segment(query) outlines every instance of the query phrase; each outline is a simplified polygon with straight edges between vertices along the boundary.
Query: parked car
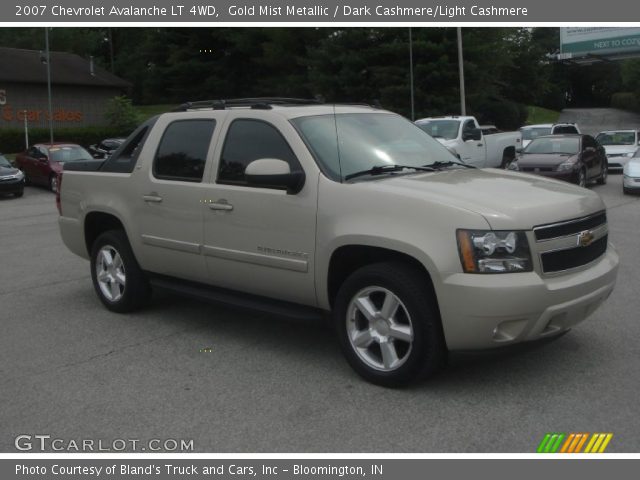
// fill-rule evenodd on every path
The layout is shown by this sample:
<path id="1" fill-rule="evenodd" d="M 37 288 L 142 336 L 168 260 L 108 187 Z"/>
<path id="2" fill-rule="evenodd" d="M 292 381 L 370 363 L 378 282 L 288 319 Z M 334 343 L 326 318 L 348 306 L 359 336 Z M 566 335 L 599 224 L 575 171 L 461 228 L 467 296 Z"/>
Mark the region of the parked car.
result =
<path id="1" fill-rule="evenodd" d="M 605 149 L 608 161 L 608 166 L 609 170 L 622 170 L 628 161 L 634 156 L 640 145 L 640 136 L 638 130 L 630 129 L 626 130 L 613 130 L 600 132 L 595 138 Z"/>
<path id="2" fill-rule="evenodd" d="M 504 132 L 488 134 L 484 134 L 475 117 L 463 116 L 449 116 L 445 117 L 430 117 L 417 120 L 416 125 L 441 143 L 465 163 L 481 168 L 488 167 L 506 168 L 515 157 L 521 146 L 521 136 L 519 132 Z"/>
<path id="3" fill-rule="evenodd" d="M 69 143 L 59 142 L 51 144 L 35 144 L 26 151 L 16 156 L 16 165 L 25 173 L 25 182 L 44 186 L 55 192 L 57 191 L 58 180 L 58 176 L 62 170 L 62 166 L 68 162 L 94 160 L 88 151 L 79 145 Z"/>
<path id="4" fill-rule="evenodd" d="M 554 124 L 550 123 L 548 124 L 541 124 L 529 125 L 521 127 L 520 131 L 522 135 L 522 147 L 525 148 L 532 140 L 541 136 L 563 134 L 582 134 L 577 124 L 571 123 L 556 123 Z"/>
<path id="5" fill-rule="evenodd" d="M 539 137 L 531 141 L 521 153 L 517 160 L 511 164 L 510 169 L 549 177 L 570 182 L 584 187 L 590 181 L 594 180 L 601 184 L 605 184 L 607 179 L 607 162 L 604 148 L 598 144 L 594 138 L 589 135 L 564 134 Z"/>
<path id="6" fill-rule="evenodd" d="M 605 205 L 597 193 L 571 185 L 502 170 L 473 168 L 457 161 L 441 144 L 399 115 L 376 108 L 286 99 L 250 99 L 187 104 L 178 112 L 165 113 L 144 123 L 111 158 L 104 161 L 66 163 L 57 196 L 61 237 L 70 251 L 89 260 L 94 290 L 106 309 L 122 313 L 144 306 L 153 288 L 169 288 L 190 296 L 266 311 L 281 317 L 332 318 L 347 362 L 364 378 L 382 385 L 399 385 L 435 373 L 443 363 L 447 350 L 483 349 L 548 338 L 569 330 L 588 316 L 610 295 L 616 280 L 619 256 L 608 241 Z"/>
<path id="7" fill-rule="evenodd" d="M 126 138 L 110 138 L 102 141 L 97 144 L 91 145 L 88 149 L 89 153 L 96 159 L 102 159 L 107 158 L 125 142 Z"/>
<path id="8" fill-rule="evenodd" d="M 19 198 L 23 195 L 24 191 L 25 180 L 23 172 L 13 166 L 5 156 L 0 153 L 0 194 L 12 194 Z"/>
<path id="9" fill-rule="evenodd" d="M 628 162 L 625 163 L 623 170 L 623 191 L 625 194 L 632 193 L 636 193 L 640 192 L 640 148 L 636 152 L 634 157 L 630 158 Z"/>

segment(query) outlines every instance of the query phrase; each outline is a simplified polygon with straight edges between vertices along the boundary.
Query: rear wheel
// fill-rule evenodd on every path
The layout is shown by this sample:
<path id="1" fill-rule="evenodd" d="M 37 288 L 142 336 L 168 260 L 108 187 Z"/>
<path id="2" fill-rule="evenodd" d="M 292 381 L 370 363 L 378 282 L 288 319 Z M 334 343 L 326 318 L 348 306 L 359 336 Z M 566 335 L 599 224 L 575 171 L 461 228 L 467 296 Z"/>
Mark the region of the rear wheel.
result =
<path id="1" fill-rule="evenodd" d="M 91 273 L 95 291 L 102 302 L 109 310 L 121 313 L 132 311 L 142 306 L 148 301 L 151 291 L 148 281 L 137 263 L 126 236 L 122 230 L 112 230 L 103 233 L 97 238 L 92 247 L 91 254 Z"/>
<path id="2" fill-rule="evenodd" d="M 446 354 L 445 345 L 435 299 L 423 274 L 415 268 L 399 263 L 378 263 L 358 269 L 344 282 L 337 295 L 333 313 L 342 349 L 351 367 L 366 380 L 379 385 L 391 387 L 404 385 L 419 378 L 424 378 L 434 373 L 442 366 Z"/>

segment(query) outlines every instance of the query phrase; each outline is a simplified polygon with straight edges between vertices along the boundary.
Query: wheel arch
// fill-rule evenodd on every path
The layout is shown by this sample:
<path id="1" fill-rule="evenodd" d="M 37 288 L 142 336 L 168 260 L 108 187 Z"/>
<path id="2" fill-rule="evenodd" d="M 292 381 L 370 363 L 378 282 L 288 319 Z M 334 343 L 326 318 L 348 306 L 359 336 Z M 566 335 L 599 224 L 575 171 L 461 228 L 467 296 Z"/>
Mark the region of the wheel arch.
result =
<path id="1" fill-rule="evenodd" d="M 348 276 L 361 267 L 375 263 L 391 261 L 410 265 L 416 268 L 423 276 L 425 283 L 433 295 L 439 313 L 438 300 L 434 283 L 434 277 L 429 268 L 425 265 L 425 261 L 418 259 L 416 255 L 399 249 L 360 243 L 349 243 L 337 247 L 332 253 L 328 264 L 325 289 L 326 298 L 329 308 L 333 307 L 338 290 Z"/>
<path id="2" fill-rule="evenodd" d="M 84 218 L 84 233 L 85 245 L 88 253 L 90 253 L 93 244 L 100 234 L 110 230 L 121 230 L 128 236 L 126 229 L 122 220 L 112 213 L 101 211 L 91 211 L 86 214 Z"/>

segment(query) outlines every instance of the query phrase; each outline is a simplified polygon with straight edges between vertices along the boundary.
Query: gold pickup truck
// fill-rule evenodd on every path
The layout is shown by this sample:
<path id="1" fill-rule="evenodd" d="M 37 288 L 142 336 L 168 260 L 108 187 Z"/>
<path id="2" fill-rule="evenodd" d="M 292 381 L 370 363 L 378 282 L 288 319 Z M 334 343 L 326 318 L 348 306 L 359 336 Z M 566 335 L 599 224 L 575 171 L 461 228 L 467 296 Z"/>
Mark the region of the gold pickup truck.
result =
<path id="1" fill-rule="evenodd" d="M 495 169 L 479 169 L 462 163 L 435 139 L 401 116 L 369 106 L 329 105 L 294 99 L 248 99 L 187 103 L 178 111 L 165 113 L 140 126 L 110 158 L 104 161 L 66 164 L 59 186 L 60 232 L 70 251 L 90 260 L 94 289 L 104 305 L 114 312 L 127 312 L 145 305 L 153 288 L 169 288 L 190 296 L 267 311 L 280 316 L 310 317 L 331 315 L 348 362 L 366 380 L 389 386 L 404 384 L 437 371 L 449 350 L 483 349 L 559 335 L 586 318 L 611 294 L 616 278 L 619 257 L 609 242 L 605 207 L 599 196 L 587 189 L 526 174 Z"/>

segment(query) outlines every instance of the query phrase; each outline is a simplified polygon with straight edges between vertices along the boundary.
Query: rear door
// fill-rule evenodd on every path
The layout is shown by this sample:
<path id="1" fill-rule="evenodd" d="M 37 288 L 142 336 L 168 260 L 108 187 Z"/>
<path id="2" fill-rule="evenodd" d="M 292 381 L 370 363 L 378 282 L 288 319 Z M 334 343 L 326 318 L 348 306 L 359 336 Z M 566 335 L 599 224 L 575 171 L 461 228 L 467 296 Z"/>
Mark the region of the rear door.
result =
<path id="1" fill-rule="evenodd" d="M 208 185 L 207 208 L 204 217 L 204 253 L 211 283 L 222 287 L 309 305 L 315 304 L 314 265 L 318 171 L 302 166 L 312 164 L 313 160 L 296 131 L 284 118 L 278 115 L 267 116 L 244 110 L 230 112 L 216 152 L 218 164 L 212 175 L 212 183 Z M 282 189 L 259 187 L 248 184 L 243 173 L 250 162 L 264 158 L 282 159 L 289 164 L 291 171 L 305 171 L 306 177 L 305 185 L 299 193 L 291 194 Z"/>
<path id="2" fill-rule="evenodd" d="M 199 115 L 191 112 L 161 117 L 150 135 L 141 154 L 146 159 L 135 173 L 135 195 L 132 201 L 132 222 L 137 230 L 138 249 L 137 256 L 143 269 L 162 274 L 202 282 L 207 281 L 206 269 L 202 256 L 203 231 L 202 226 L 204 202 L 206 193 L 204 180 L 215 143 L 220 119 L 214 112 Z"/>

